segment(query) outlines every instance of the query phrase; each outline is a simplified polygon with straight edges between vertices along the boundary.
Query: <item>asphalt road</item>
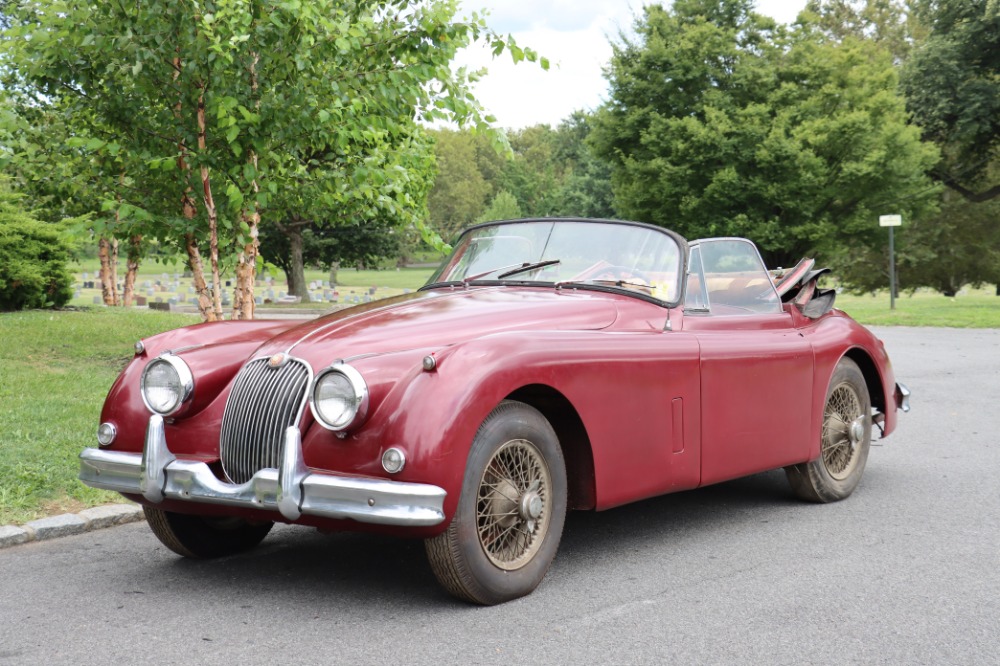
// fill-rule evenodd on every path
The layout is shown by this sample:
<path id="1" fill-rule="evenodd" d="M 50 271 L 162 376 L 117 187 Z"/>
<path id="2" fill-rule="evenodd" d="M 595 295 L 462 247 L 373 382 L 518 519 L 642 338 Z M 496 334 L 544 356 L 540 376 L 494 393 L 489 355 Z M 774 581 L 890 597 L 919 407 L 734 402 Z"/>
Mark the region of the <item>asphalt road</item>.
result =
<path id="1" fill-rule="evenodd" d="M 913 391 L 913 408 L 893 436 L 873 447 L 862 485 L 848 501 L 820 507 L 794 500 L 780 471 L 600 513 L 570 515 L 558 557 L 542 586 L 531 596 L 492 609 L 455 603 L 437 588 L 420 544 L 364 535 L 324 535 L 312 530 L 281 527 L 250 554 L 212 562 L 185 561 L 161 547 L 143 523 L 0 550 L 0 664 L 244 663 L 327 664 L 1000 664 L 1000 402 L 1000 330 L 877 329 L 889 348 L 898 375 Z"/>

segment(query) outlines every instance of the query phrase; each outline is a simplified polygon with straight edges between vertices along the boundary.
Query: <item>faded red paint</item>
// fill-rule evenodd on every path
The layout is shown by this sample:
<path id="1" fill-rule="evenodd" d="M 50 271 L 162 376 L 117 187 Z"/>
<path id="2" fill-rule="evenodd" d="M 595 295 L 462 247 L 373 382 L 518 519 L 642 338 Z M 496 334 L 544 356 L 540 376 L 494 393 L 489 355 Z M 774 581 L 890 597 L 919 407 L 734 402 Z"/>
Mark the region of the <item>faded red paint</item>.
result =
<path id="1" fill-rule="evenodd" d="M 426 536 L 445 529 L 454 512 L 471 442 L 480 423 L 499 402 L 524 387 L 545 387 L 562 395 L 574 408 L 585 428 L 585 441 L 561 442 L 582 462 L 569 471 L 594 476 L 576 480 L 585 506 L 602 509 L 664 493 L 691 488 L 817 458 L 823 405 L 834 366 L 846 354 L 868 359 L 873 404 L 883 407 L 886 435 L 896 427 L 895 380 L 882 342 L 838 310 L 812 321 L 788 305 L 780 314 L 731 316 L 689 314 L 624 294 L 510 285 L 438 288 L 342 311 L 306 323 L 222 322 L 185 328 L 145 340 L 146 352 L 135 357 L 113 386 L 101 416 L 119 428 L 113 450 L 140 451 L 149 415 L 139 393 L 139 378 L 146 363 L 168 349 L 185 359 L 195 377 L 195 397 L 188 409 L 166 423 L 166 439 L 176 456 L 211 462 L 218 460 L 218 434 L 225 404 L 235 374 L 248 359 L 286 351 L 310 364 L 316 373 L 337 359 L 349 359 L 370 385 L 371 403 L 367 422 L 343 439 L 314 424 L 307 409 L 301 425 L 304 459 L 311 469 L 386 478 L 379 462 L 383 449 L 397 445 L 407 452 L 407 467 L 393 479 L 435 484 L 447 490 L 446 520 L 438 527 L 404 530 L 309 518 L 299 522 L 331 529 L 379 529 L 399 534 Z M 168 510 L 261 517 L 260 512 L 168 502 L 157 506 Z M 438 360 L 435 371 L 423 371 L 420 360 L 431 353 Z"/>

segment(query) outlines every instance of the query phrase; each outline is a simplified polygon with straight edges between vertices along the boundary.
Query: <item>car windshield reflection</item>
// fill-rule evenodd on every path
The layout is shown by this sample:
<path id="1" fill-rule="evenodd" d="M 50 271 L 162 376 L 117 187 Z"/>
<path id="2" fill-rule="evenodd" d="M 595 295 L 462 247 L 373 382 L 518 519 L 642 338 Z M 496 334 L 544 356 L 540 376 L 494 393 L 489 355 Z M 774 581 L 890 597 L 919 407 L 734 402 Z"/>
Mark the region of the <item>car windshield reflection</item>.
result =
<path id="1" fill-rule="evenodd" d="M 431 278 L 426 286 L 483 281 L 551 284 L 555 286 L 589 286 L 621 289 L 669 303 L 676 302 L 680 295 L 681 239 L 666 230 L 642 224 L 605 221 L 551 219 L 500 222 L 472 227 L 460 237 L 451 255 Z"/>

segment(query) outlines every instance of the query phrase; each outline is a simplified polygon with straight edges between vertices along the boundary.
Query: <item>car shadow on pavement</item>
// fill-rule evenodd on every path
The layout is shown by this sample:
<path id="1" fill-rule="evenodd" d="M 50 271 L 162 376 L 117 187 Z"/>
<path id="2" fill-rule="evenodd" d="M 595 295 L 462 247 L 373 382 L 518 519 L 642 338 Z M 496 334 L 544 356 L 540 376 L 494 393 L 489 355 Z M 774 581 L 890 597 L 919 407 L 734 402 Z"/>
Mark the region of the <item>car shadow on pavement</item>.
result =
<path id="1" fill-rule="evenodd" d="M 176 591 L 220 601 L 227 598 L 248 608 L 255 604 L 280 605 L 287 604 L 321 613 L 333 603 L 356 608 L 404 603 L 411 610 L 470 608 L 464 604 L 452 603 L 436 581 L 427 562 L 422 541 L 358 533 L 323 533 L 316 530 L 278 525 L 259 547 L 245 554 L 214 560 L 192 560 L 176 557 L 160 545 L 150 564 L 164 567 L 160 574 L 148 571 L 146 581 L 159 579 Z M 562 578 L 595 574 L 594 567 L 615 567 L 614 557 L 624 550 L 631 552 L 657 546 L 668 536 L 672 552 L 705 535 L 760 522 L 762 512 L 782 512 L 803 506 L 792 494 L 780 470 L 696 490 L 659 497 L 601 512 L 570 512 L 554 567 Z"/>

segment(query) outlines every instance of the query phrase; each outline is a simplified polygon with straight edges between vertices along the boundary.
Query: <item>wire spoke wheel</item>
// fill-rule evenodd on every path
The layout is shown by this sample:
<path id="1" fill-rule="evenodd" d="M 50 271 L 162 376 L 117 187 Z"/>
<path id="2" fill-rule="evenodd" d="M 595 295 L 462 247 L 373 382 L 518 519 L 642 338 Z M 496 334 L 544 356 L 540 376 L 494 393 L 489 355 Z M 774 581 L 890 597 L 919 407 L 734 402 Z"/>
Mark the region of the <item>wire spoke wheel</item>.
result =
<path id="1" fill-rule="evenodd" d="M 538 409 L 521 402 L 505 399 L 488 415 L 479 428 L 471 445 L 455 513 L 445 531 L 424 541 L 428 560 L 437 579 L 449 593 L 460 599 L 483 605 L 497 604 L 529 594 L 539 585 L 555 556 L 565 520 L 568 493 L 565 461 L 556 431 Z"/>
<path id="2" fill-rule="evenodd" d="M 497 450 L 484 470 L 480 484 L 477 506 L 477 529 L 481 547 L 492 563 L 504 570 L 516 570 L 534 556 L 544 539 L 548 526 L 547 506 L 551 487 L 551 477 L 544 459 L 536 447 L 528 440 L 519 439 L 506 442 Z"/>
<path id="3" fill-rule="evenodd" d="M 831 502 L 844 499 L 852 493 L 860 481 L 866 464 L 870 446 L 872 424 L 871 411 L 871 399 L 864 375 L 856 362 L 844 357 L 836 367 L 831 378 L 824 408 L 820 436 L 820 448 L 818 457 L 810 461 L 786 467 L 785 471 L 794 492 L 802 499 L 815 502 Z"/>
<path id="4" fill-rule="evenodd" d="M 836 387 L 832 392 L 825 407 L 822 438 L 822 460 L 828 472 L 834 479 L 842 480 L 849 476 L 858 461 L 859 444 L 864 435 L 865 419 L 860 397 L 852 385 L 844 383 Z"/>

